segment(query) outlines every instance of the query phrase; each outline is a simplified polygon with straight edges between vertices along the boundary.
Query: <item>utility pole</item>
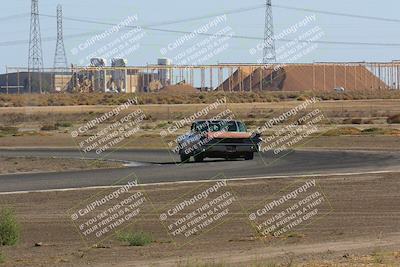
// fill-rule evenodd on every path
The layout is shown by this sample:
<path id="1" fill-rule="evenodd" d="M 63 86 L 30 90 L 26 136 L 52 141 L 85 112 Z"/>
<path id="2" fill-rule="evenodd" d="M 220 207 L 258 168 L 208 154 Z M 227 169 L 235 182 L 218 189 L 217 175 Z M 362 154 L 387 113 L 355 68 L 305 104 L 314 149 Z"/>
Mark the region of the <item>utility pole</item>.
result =
<path id="1" fill-rule="evenodd" d="M 273 17 L 272 4 L 272 0 L 266 0 L 265 24 L 264 35 L 264 42 L 263 59 L 263 63 L 265 64 L 270 63 L 274 63 L 276 60 L 275 42 L 274 35 Z"/>
<path id="2" fill-rule="evenodd" d="M 58 4 L 57 9 L 57 40 L 55 54 L 54 63 L 54 67 L 55 69 L 60 68 L 67 69 L 68 67 L 67 59 L 65 51 L 63 36 L 63 17 L 62 6 Z"/>
<path id="3" fill-rule="evenodd" d="M 40 28 L 38 0 L 31 0 L 31 16 L 30 33 L 29 52 L 28 63 L 29 85 L 29 91 L 32 92 L 32 82 L 36 79 L 32 79 L 35 75 L 38 79 L 35 81 L 39 81 L 39 89 L 42 93 L 41 78 L 43 70 L 43 63 L 42 48 Z"/>

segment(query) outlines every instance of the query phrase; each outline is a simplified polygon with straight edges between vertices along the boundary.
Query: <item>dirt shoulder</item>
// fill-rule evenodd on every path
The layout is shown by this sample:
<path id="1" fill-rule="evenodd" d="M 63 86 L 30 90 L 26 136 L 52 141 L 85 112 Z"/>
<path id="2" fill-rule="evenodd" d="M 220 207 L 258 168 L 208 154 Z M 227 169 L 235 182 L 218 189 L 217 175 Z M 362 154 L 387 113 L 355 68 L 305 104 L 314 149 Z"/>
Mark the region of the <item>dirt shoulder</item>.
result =
<path id="1" fill-rule="evenodd" d="M 251 211 L 260 210 L 272 201 L 311 181 L 312 177 L 305 179 L 278 179 L 235 181 L 228 182 L 220 193 L 227 192 L 236 198 L 228 212 L 218 223 L 204 226 L 201 231 L 189 236 L 171 236 L 169 218 L 163 223 L 160 219 L 165 211 L 202 192 L 217 182 L 203 183 L 193 183 L 136 187 L 131 192 L 142 192 L 146 201 L 139 214 L 123 231 L 141 232 L 150 233 L 154 241 L 146 246 L 138 247 L 130 246 L 117 240 L 113 234 L 101 242 L 81 236 L 71 220 L 69 209 L 73 208 L 71 213 L 89 204 L 85 200 L 94 196 L 98 198 L 111 191 L 88 190 L 10 195 L 0 195 L 2 205 L 11 207 L 15 210 L 23 230 L 21 243 L 14 248 L 6 247 L 1 248 L 7 259 L 5 266 L 196 266 L 208 262 L 212 266 L 287 266 L 291 262 L 293 266 L 358 266 L 380 264 L 386 266 L 395 266 L 399 259 L 400 235 L 400 191 L 398 180 L 400 173 L 378 174 L 328 177 L 314 179 L 316 183 L 315 189 L 324 197 L 324 201 L 318 208 L 318 213 L 309 221 L 297 225 L 280 235 L 275 235 L 257 230 L 258 221 L 249 221 Z M 182 218 L 187 216 L 194 207 L 188 206 L 181 211 Z M 265 218 L 278 215 L 280 210 L 270 210 Z M 113 206 L 108 204 L 95 212 L 99 214 Z M 93 240 L 100 244 L 95 248 L 91 246 Z M 281 208 L 291 207 L 286 201 Z M 42 246 L 34 247 L 37 242 L 42 242 Z"/>
<path id="2" fill-rule="evenodd" d="M 101 169 L 114 168 L 118 168 L 123 167 L 123 163 L 119 162 L 104 161 L 94 160 L 72 159 L 48 158 L 26 157 L 10 157 L 0 156 L 0 174 L 28 173 L 49 172 L 57 172 L 79 170 Z"/>

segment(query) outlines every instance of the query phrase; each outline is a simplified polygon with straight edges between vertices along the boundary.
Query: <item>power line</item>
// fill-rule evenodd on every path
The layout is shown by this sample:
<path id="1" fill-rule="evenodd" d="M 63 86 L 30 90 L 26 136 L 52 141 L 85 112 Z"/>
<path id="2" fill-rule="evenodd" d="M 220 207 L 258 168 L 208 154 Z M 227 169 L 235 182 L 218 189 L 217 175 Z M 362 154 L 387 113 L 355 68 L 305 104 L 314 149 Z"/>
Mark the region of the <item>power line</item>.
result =
<path id="1" fill-rule="evenodd" d="M 3 17 L 0 17 L 0 21 L 13 20 L 11 19 L 21 18 L 21 17 L 25 18 L 31 13 L 22 13 L 20 14 L 16 14 Z"/>
<path id="2" fill-rule="evenodd" d="M 228 15 L 242 13 L 259 9 L 263 9 L 266 5 L 254 5 L 256 6 L 251 6 L 243 8 L 229 10 L 222 13 L 214 13 L 206 15 L 190 18 L 183 19 L 179 20 L 173 20 L 164 22 L 160 22 L 153 24 L 146 25 L 151 27 L 154 26 L 159 26 L 166 25 L 175 24 L 192 21 L 200 20 L 219 16 L 224 15 Z"/>
<path id="3" fill-rule="evenodd" d="M 141 26 L 142 28 L 146 27 L 161 26 L 181 23 L 206 19 L 224 15 L 228 15 L 242 13 L 251 11 L 264 8 L 266 6 L 264 5 L 253 5 L 255 6 L 250 6 L 248 7 L 228 10 L 224 12 L 214 13 L 209 14 L 200 16 L 187 18 L 176 20 L 163 21 L 145 25 Z M 79 22 L 98 24 L 109 25 L 107 26 L 112 26 L 116 25 L 116 24 L 104 22 L 99 22 L 99 20 L 95 20 L 87 18 L 78 18 L 68 17 L 67 20 Z M 46 14 L 40 14 L 40 16 L 54 18 L 57 16 Z"/>
<path id="4" fill-rule="evenodd" d="M 200 20 L 217 16 L 241 13 L 263 8 L 265 5 L 256 5 L 247 7 L 243 8 L 235 9 L 228 10 L 222 13 L 213 13 L 201 16 L 177 20 L 173 20 L 153 23 L 153 24 L 146 25 L 150 27 L 153 26 L 158 26 L 175 24 L 192 21 Z M 68 35 L 64 35 L 64 39 L 70 39 L 87 36 L 98 34 L 103 32 L 87 32 L 85 33 L 74 34 Z M 0 42 L 0 46 L 9 46 L 14 45 L 25 44 L 29 41 L 25 40 L 14 40 L 12 41 L 8 41 Z M 11 17 L 23 17 L 31 13 L 25 13 L 23 14 L 18 14 L 1 18 L 0 20 L 5 19 L 11 19 Z M 46 42 L 49 41 L 53 41 L 57 39 L 54 37 L 46 37 L 41 39 Z M 67 19 L 79 22 L 88 22 L 88 20 L 82 21 L 78 18 L 69 18 Z M 40 14 L 40 16 L 55 18 L 57 16 L 52 15 Z M 92 22 L 96 24 L 100 24 L 97 20 Z M 114 24 L 104 24 L 107 25 L 116 25 Z M 68 18 L 62 17 L 66 19 Z"/>
<path id="5" fill-rule="evenodd" d="M 177 34 L 191 34 L 194 32 L 188 31 L 155 28 L 152 26 L 173 24 L 212 17 L 223 14 L 231 14 L 249 11 L 265 7 L 265 5 L 259 5 L 246 8 L 232 10 L 222 13 L 218 13 L 179 20 L 173 20 L 165 22 L 161 22 L 142 26 L 123 26 L 127 29 L 134 29 L 141 28 L 152 31 L 156 31 Z M 374 17 L 357 15 L 353 14 L 340 13 L 325 11 L 309 9 L 291 7 L 279 5 L 271 5 L 274 7 L 290 9 L 310 12 L 321 13 L 332 15 L 347 16 L 358 18 L 380 20 L 394 22 L 400 22 L 400 20 L 385 18 Z M 391 47 L 399 47 L 400 43 L 392 43 L 362 42 L 327 41 L 300 41 L 299 42 L 315 43 L 333 45 L 351 45 L 368 46 Z M 116 26 L 119 24 L 103 22 L 96 20 L 83 19 L 68 17 L 63 17 L 63 19 L 71 21 L 110 26 Z M 65 39 L 69 39 L 97 34 L 103 32 L 89 32 L 87 33 L 82 33 L 65 36 Z M 263 38 L 251 36 L 237 35 L 229 36 L 234 39 L 259 40 L 264 40 Z M 0 46 L 5 46 L 23 44 L 27 42 L 26 40 L 17 40 L 13 41 L 0 42 Z M 295 41 L 292 39 L 275 39 L 279 42 L 290 42 Z M 53 37 L 42 38 L 45 41 L 53 41 L 57 39 Z M 202 33 L 198 33 L 198 35 L 209 36 L 214 36 L 214 34 Z M 40 14 L 40 16 L 54 18 L 54 15 Z M 226 35 L 217 35 L 221 37 L 229 37 Z"/>
<path id="6" fill-rule="evenodd" d="M 354 18 L 382 21 L 389 22 L 394 22 L 399 23 L 400 19 L 387 18 L 383 17 L 368 16 L 355 14 L 346 13 L 334 12 L 321 10 L 302 8 L 293 7 L 281 5 L 272 5 L 273 7 L 291 10 L 301 11 L 308 12 L 324 14 L 328 15 L 339 16 Z"/>
<path id="7" fill-rule="evenodd" d="M 298 42 L 303 43 L 313 43 L 333 45 L 348 45 L 355 46 L 353 45 L 366 46 L 391 47 L 400 47 L 400 43 L 394 43 L 360 42 L 356 42 L 334 41 L 322 41 L 314 40 L 316 41 L 301 40 L 297 40 Z M 230 37 L 234 39 L 257 40 L 262 41 L 265 39 L 263 38 L 253 36 L 235 35 L 217 35 L 220 37 Z M 179 34 L 190 34 L 194 32 L 177 30 L 158 29 L 143 27 L 148 30 Z M 0 46 L 8 46 L 24 44 L 30 42 L 26 40 L 14 40 L 10 41 L 0 42 Z M 68 35 L 64 35 L 64 39 L 70 39 L 88 36 L 95 34 L 101 33 L 103 32 L 87 32 L 89 33 L 84 33 Z M 295 41 L 294 39 L 287 39 L 282 38 L 278 39 L 274 39 L 278 42 L 286 42 L 284 43 Z M 47 42 L 56 40 L 56 37 L 46 37 L 41 40 Z M 136 29 L 142 26 L 125 26 L 125 28 L 129 29 Z M 214 34 L 202 33 L 198 33 L 198 35 L 207 36 L 215 36 Z M 105 25 L 112 26 L 117 26 L 117 24 L 108 23 Z M 69 20 L 69 18 L 64 17 L 64 19 Z M 90 23 L 95 23 L 94 21 L 90 21 Z M 104 25 L 105 23 L 98 22 Z"/>
<path id="8" fill-rule="evenodd" d="M 393 46 L 397 47 L 400 46 L 400 43 L 387 43 L 365 42 L 354 42 L 332 41 L 318 41 L 298 40 L 298 42 L 308 43 L 331 44 L 336 45 L 334 44 L 347 45 L 357 45 L 380 46 Z M 157 31 L 162 32 L 182 34 L 191 34 L 194 32 L 188 31 L 165 29 L 156 28 L 145 26 L 129 26 L 122 26 L 128 29 L 136 29 L 141 28 L 152 31 Z M 117 26 L 118 24 L 104 22 L 92 20 L 79 19 L 64 17 L 64 19 L 86 23 L 98 24 L 110 26 Z M 229 35 L 219 34 L 218 37 L 230 37 L 236 39 L 260 40 L 264 40 L 264 38 L 256 37 L 252 36 L 236 35 Z M 280 39 L 275 39 L 276 41 L 285 42 L 291 42 L 295 39 L 286 39 L 282 38 Z M 198 35 L 207 36 L 215 36 L 215 34 L 207 33 L 197 33 Z M 43 16 L 54 16 L 52 15 L 42 15 Z"/>

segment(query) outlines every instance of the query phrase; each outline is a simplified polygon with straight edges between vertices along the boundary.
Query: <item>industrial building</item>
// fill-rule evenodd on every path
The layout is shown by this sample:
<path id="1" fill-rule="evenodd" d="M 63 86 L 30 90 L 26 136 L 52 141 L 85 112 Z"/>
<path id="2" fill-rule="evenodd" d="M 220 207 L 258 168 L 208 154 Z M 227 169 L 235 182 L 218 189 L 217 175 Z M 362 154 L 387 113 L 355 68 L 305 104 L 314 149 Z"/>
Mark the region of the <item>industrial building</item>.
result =
<path id="1" fill-rule="evenodd" d="M 93 59 L 90 67 L 79 67 L 73 66 L 68 69 L 48 69 L 40 73 L 29 73 L 21 68 L 9 68 L 6 74 L 0 75 L 0 87 L 2 93 L 51 92 L 80 92 L 84 93 L 97 92 L 122 93 L 151 92 L 157 92 L 170 85 L 189 85 L 201 91 L 221 91 L 234 92 L 257 91 L 332 91 L 338 88 L 345 90 L 400 90 L 400 63 L 395 61 L 384 63 L 322 63 L 300 64 L 272 64 L 268 65 L 256 64 L 227 64 L 192 66 L 182 66 L 172 65 L 170 60 L 160 58 L 157 65 L 137 66 L 127 66 L 126 60 L 120 59 L 112 60 L 111 66 L 106 66 L 105 59 Z"/>

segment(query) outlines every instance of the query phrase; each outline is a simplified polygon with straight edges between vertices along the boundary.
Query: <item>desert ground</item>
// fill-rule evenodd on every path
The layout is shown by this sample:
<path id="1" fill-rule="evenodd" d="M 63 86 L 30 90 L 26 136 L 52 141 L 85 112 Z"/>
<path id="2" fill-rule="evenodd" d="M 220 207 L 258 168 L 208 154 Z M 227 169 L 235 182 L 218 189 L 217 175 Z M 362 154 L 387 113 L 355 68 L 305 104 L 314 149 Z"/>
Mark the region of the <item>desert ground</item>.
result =
<path id="1" fill-rule="evenodd" d="M 78 191 L 5 195 L 0 196 L 2 204 L 13 207 L 22 226 L 22 242 L 16 247 L 2 248 L 8 259 L 5 266 L 174 266 L 397 266 L 399 262 L 400 227 L 399 223 L 400 215 L 398 204 L 400 200 L 399 173 L 317 177 L 316 181 L 329 202 L 313 220 L 278 237 L 270 235 L 260 235 L 250 223 L 247 215 L 259 202 L 264 203 L 280 193 L 283 189 L 296 184 L 303 184 L 308 178 L 271 179 L 229 182 L 229 189 L 237 195 L 238 203 L 232 206 L 227 217 L 218 225 L 208 231 L 189 238 L 176 238 L 170 237 L 158 218 L 159 213 L 178 196 L 184 195 L 198 187 L 207 186 L 207 184 L 182 184 L 141 187 L 152 204 L 152 208 L 146 208 L 137 220 L 132 220 L 127 229 L 134 231 L 144 230 L 153 236 L 153 241 L 150 245 L 142 247 L 133 247 L 116 240 L 115 236 L 111 236 L 99 244 L 87 247 L 68 215 L 68 210 L 91 196 L 105 192 L 100 190 L 82 190 Z"/>
<path id="2" fill-rule="evenodd" d="M 108 233 L 104 239 L 83 236 L 78 223 L 71 219 L 71 213 L 119 187 L 110 183 L 108 187 L 80 188 L 19 192 L 7 192 L 7 188 L 1 188 L 0 201 L 2 208 L 12 208 L 21 227 L 21 241 L 15 246 L 0 246 L 4 266 L 400 266 L 400 193 L 399 172 L 393 168 L 386 170 L 382 163 L 376 162 L 377 170 L 365 172 L 357 170 L 347 173 L 329 170 L 329 174 L 319 174 L 311 168 L 306 175 L 300 173 L 277 177 L 264 173 L 264 178 L 250 176 L 245 179 L 232 179 L 222 172 L 208 182 L 186 181 L 184 174 L 176 182 L 140 183 L 122 196 L 128 196 L 139 192 L 144 194 L 146 200 L 138 215 L 128 220 L 124 227 Z M 400 147 L 400 99 L 383 99 L 379 100 L 335 100 L 321 101 L 307 110 L 321 109 L 325 119 L 318 125 L 318 131 L 293 147 L 294 151 L 335 151 L 355 151 L 397 155 Z M 74 138 L 70 135 L 76 129 L 117 106 L 10 106 L 0 107 L 0 149 L 75 149 L 79 151 L 78 144 L 98 130 Z M 256 210 L 314 179 L 323 201 L 314 215 L 282 234 L 276 235 L 272 232 L 262 232 L 248 216 Z M 31 173 L 37 177 L 57 172 L 74 181 L 74 173 L 97 170 L 105 175 L 112 174 L 112 170 L 125 168 L 123 161 L 97 160 L 83 157 L 79 158 L 46 157 L 25 155 L 20 157 L 0 155 L 0 176 L 16 183 Z M 146 116 L 139 132 L 125 140 L 116 150 L 120 151 L 136 149 L 155 150 L 166 149 L 165 142 L 185 132 L 187 127 L 181 129 L 163 141 L 159 133 L 171 124 L 208 105 L 204 103 L 194 104 L 149 104 L 130 107 L 119 115 L 123 116 L 140 108 Z M 198 202 L 193 206 L 180 211 L 179 216 L 161 220 L 160 215 L 170 208 L 198 194 L 218 181 L 226 181 L 225 192 L 234 199 L 214 222 L 187 236 L 172 234 L 168 227 L 191 214 L 194 208 L 201 208 L 204 202 Z M 270 119 L 302 103 L 297 100 L 257 103 L 228 103 L 210 115 L 229 109 L 253 131 Z M 150 237 L 148 243 L 133 247 L 119 236 L 125 233 L 144 233 Z M 246 167 L 241 161 L 223 162 L 207 161 L 194 167 L 214 170 L 229 164 Z M 109 203 L 95 210 L 98 216 L 113 206 Z M 278 125 L 265 132 L 264 137 L 269 136 L 284 126 Z M 279 215 L 281 210 L 277 208 L 266 213 L 270 218 Z M 337 158 L 334 166 L 346 165 L 345 160 Z M 170 163 L 165 165 L 166 174 L 174 173 Z M 290 208 L 294 202 L 286 201 L 281 208 Z M 164 166 L 155 164 L 160 172 Z M 290 162 L 286 162 L 286 168 L 290 170 Z M 113 123 L 111 119 L 103 127 Z M 209 199 L 215 200 L 218 194 Z"/>

